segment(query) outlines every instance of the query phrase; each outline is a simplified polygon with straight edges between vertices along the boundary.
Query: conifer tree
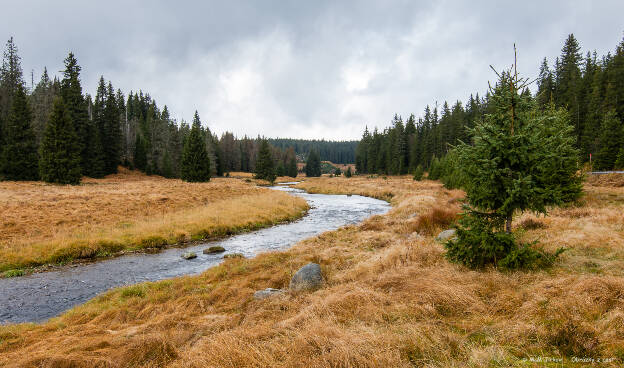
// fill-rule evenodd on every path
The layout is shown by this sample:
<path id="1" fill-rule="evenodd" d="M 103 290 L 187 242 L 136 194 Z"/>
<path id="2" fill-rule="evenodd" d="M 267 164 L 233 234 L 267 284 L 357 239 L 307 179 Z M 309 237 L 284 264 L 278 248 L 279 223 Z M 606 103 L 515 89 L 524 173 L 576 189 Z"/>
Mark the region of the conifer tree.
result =
<path id="1" fill-rule="evenodd" d="M 69 184 L 79 184 L 81 178 L 80 155 L 80 149 L 77 143 L 78 139 L 72 124 L 72 121 L 61 97 L 57 97 L 54 102 L 52 111 L 45 129 L 40 149 L 40 175 L 43 180 L 50 183 Z"/>
<path id="2" fill-rule="evenodd" d="M 105 122 L 102 142 L 105 161 L 105 172 L 108 174 L 116 173 L 119 164 L 120 152 L 121 135 L 119 110 L 112 84 L 109 82 L 107 89 L 107 94 L 104 112 L 104 122 Z"/>
<path id="3" fill-rule="evenodd" d="M 5 122 L 11 108 L 13 97 L 17 89 L 24 86 L 23 74 L 21 64 L 21 59 L 18 54 L 18 49 L 14 42 L 13 37 L 10 37 L 6 44 L 6 48 L 4 52 L 2 63 L 0 67 L 0 120 L 4 120 Z"/>
<path id="4" fill-rule="evenodd" d="M 315 150 L 312 150 L 309 155 L 308 160 L 307 159 L 305 170 L 306 176 L 311 177 L 320 177 L 321 175 L 321 167 L 320 158 L 318 154 Z"/>
<path id="5" fill-rule="evenodd" d="M 196 110 L 190 133 L 186 139 L 182 156 L 181 169 L 181 176 L 183 180 L 191 182 L 205 182 L 210 180 L 211 173 L 210 168 L 210 161 L 209 159 L 198 113 Z"/>
<path id="6" fill-rule="evenodd" d="M 459 168 L 466 179 L 465 188 L 470 206 L 460 221 L 457 240 L 447 243 L 447 255 L 449 259 L 463 263 L 471 267 L 481 267 L 487 264 L 500 262 L 508 265 L 517 261 L 520 253 L 511 233 L 513 216 L 526 210 L 545 214 L 547 206 L 561 204 L 578 198 L 581 193 L 582 179 L 577 173 L 578 150 L 574 148 L 573 128 L 569 125 L 568 112 L 550 107 L 541 113 L 532 100 L 519 92 L 527 81 L 518 77 L 515 72 L 510 70 L 502 73 L 491 97 L 491 112 L 472 131 L 473 145 L 461 143 L 458 147 Z M 535 256 L 530 250 L 523 248 L 521 254 Z"/>
<path id="7" fill-rule="evenodd" d="M 88 126 L 89 120 L 87 105 L 83 96 L 80 78 L 80 74 L 81 68 L 78 64 L 74 55 L 71 51 L 68 56 L 64 61 L 65 67 L 63 78 L 61 82 L 61 94 L 63 98 L 63 103 L 66 108 L 77 138 L 76 144 L 79 148 L 80 154 L 80 164 L 83 172 L 88 173 L 93 166 L 93 157 L 97 155 L 92 151 L 95 148 L 89 144 L 93 138 L 89 136 L 92 133 Z"/>
<path id="8" fill-rule="evenodd" d="M 581 81 L 581 73 L 580 66 L 582 58 L 579 44 L 573 34 L 570 34 L 566 40 L 562 50 L 560 62 L 556 71 L 555 100 L 557 106 L 562 106 L 569 109 L 570 120 L 575 128 L 577 140 L 577 144 L 580 144 L 581 135 L 583 130 L 583 122 L 580 118 L 580 113 L 581 103 L 580 99 Z"/>
<path id="9" fill-rule="evenodd" d="M 346 173 L 345 171 L 345 176 L 346 178 L 350 178 L 352 177 L 352 173 L 351 166 L 348 166 Z"/>
<path id="10" fill-rule="evenodd" d="M 605 116 L 603 122 L 601 139 L 600 140 L 600 149 L 596 158 L 596 168 L 600 170 L 613 170 L 622 146 L 622 124 L 618 118 L 614 110 L 610 110 Z"/>
<path id="11" fill-rule="evenodd" d="M 293 178 L 296 178 L 298 174 L 298 172 L 296 158 L 292 156 L 288 162 L 287 169 L 287 175 Z"/>
<path id="12" fill-rule="evenodd" d="M 0 174 L 7 180 L 38 180 L 39 176 L 38 170 L 39 162 L 36 140 L 35 136 L 31 127 L 32 115 L 25 93 L 21 85 L 15 92 L 12 99 L 12 104 L 5 127 L 5 131 L 4 144 L 0 153 Z"/>
<path id="13" fill-rule="evenodd" d="M 257 179 L 261 179 L 266 180 L 272 183 L 276 180 L 276 174 L 270 147 L 267 140 L 262 140 L 258 153 L 258 158 L 256 163 L 255 176 Z"/>

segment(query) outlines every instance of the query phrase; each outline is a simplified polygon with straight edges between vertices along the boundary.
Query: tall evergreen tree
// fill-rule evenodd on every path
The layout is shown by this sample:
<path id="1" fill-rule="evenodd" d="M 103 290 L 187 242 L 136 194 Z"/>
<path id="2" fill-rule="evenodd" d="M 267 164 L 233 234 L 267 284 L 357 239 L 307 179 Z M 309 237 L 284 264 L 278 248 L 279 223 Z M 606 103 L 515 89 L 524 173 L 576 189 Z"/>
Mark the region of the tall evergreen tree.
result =
<path id="1" fill-rule="evenodd" d="M 38 169 L 39 164 L 38 159 L 36 139 L 31 126 L 32 114 L 24 91 L 22 87 L 18 87 L 13 96 L 12 100 L 12 104 L 6 123 L 4 144 L 0 152 L 0 176 L 7 180 L 38 180 L 39 176 Z"/>
<path id="2" fill-rule="evenodd" d="M 63 78 L 61 82 L 61 94 L 77 138 L 76 144 L 80 152 L 80 165 L 83 173 L 88 173 L 93 166 L 93 158 L 97 155 L 93 151 L 94 147 L 90 144 L 94 139 L 89 135 L 93 133 L 89 127 L 89 119 L 87 105 L 83 96 L 80 78 L 80 74 L 81 68 L 78 64 L 74 55 L 71 51 L 68 56 L 64 61 L 65 67 Z"/>
<path id="3" fill-rule="evenodd" d="M 77 143 L 78 139 L 72 124 L 72 121 L 61 97 L 57 97 L 54 102 L 53 107 L 40 147 L 40 175 L 43 180 L 50 183 L 69 184 L 79 184 L 81 178 L 80 155 L 80 149 Z"/>
<path id="4" fill-rule="evenodd" d="M 190 133 L 186 139 L 182 156 L 181 171 L 181 176 L 183 180 L 191 182 L 205 182 L 210 180 L 210 163 L 202 130 L 199 116 L 196 110 Z"/>
<path id="5" fill-rule="evenodd" d="M 270 147 L 267 140 L 262 140 L 258 154 L 258 158 L 256 163 L 255 174 L 255 178 L 266 180 L 272 183 L 276 180 L 276 173 Z"/>
<path id="6" fill-rule="evenodd" d="M 560 64 L 557 70 L 555 92 L 555 101 L 557 105 L 567 107 L 570 113 L 570 119 L 575 129 L 577 140 L 577 144 L 580 144 L 581 137 L 583 129 L 583 122 L 580 118 L 581 100 L 580 101 L 581 81 L 581 70 L 580 68 L 582 57 L 579 44 L 573 34 L 569 34 L 562 49 Z"/>
<path id="7" fill-rule="evenodd" d="M 121 143 L 121 137 L 120 118 L 118 104 L 116 100 L 115 92 L 110 81 L 107 88 L 107 94 L 104 112 L 104 132 L 102 141 L 105 160 L 105 172 L 108 174 L 112 174 L 117 172 L 117 168 L 119 164 Z"/>

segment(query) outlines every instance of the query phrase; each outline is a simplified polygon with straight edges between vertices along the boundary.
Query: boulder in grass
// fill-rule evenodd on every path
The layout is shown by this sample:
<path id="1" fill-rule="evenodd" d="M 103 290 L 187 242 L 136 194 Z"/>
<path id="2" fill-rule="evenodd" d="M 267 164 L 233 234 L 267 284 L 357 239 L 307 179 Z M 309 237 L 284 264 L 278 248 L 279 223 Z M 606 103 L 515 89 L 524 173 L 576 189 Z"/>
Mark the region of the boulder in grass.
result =
<path id="1" fill-rule="evenodd" d="M 323 282 L 323 278 L 321 270 L 320 265 L 315 263 L 309 263 L 298 270 L 292 278 L 290 282 L 289 288 L 294 291 L 298 291 L 313 290 L 317 289 L 321 287 Z"/>
<path id="2" fill-rule="evenodd" d="M 181 256 L 183 259 L 188 260 L 192 259 L 197 258 L 197 257 L 196 253 L 192 252 L 186 252 L 181 255 Z"/>
<path id="3" fill-rule="evenodd" d="M 454 238 L 456 238 L 456 230 L 454 229 L 449 229 L 441 232 L 436 238 L 437 241 L 441 242 L 445 242 Z"/>
<path id="4" fill-rule="evenodd" d="M 203 254 L 209 254 L 220 253 L 225 251 L 225 248 L 224 248 L 220 246 L 212 246 L 203 250 Z"/>
<path id="5" fill-rule="evenodd" d="M 283 295 L 285 291 L 281 289 L 269 288 L 267 288 L 263 290 L 259 290 L 254 293 L 254 299 L 260 300 L 263 299 L 275 296 Z"/>

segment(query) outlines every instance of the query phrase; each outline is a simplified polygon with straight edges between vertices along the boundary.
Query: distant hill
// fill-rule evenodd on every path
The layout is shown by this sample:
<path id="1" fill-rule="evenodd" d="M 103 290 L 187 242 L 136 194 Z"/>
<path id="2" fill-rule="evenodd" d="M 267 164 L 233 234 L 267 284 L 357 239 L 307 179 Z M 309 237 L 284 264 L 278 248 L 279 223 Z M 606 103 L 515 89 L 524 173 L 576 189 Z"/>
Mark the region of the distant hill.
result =
<path id="1" fill-rule="evenodd" d="M 339 164 L 349 164 L 355 162 L 355 151 L 359 141 L 337 141 L 315 140 L 292 139 L 284 138 L 268 138 L 269 143 L 275 147 L 282 149 L 286 149 L 292 146 L 298 156 L 302 156 L 307 157 L 307 154 L 313 149 L 317 150 L 320 156 L 321 161 L 330 161 Z"/>

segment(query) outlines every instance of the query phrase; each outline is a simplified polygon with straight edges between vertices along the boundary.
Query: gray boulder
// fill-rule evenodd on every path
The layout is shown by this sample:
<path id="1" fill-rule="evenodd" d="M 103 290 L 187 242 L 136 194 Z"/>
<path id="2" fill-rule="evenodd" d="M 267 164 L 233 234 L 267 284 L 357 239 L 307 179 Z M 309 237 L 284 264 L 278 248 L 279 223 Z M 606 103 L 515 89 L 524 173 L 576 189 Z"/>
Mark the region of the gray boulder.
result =
<path id="1" fill-rule="evenodd" d="M 243 254 L 239 253 L 232 253 L 224 255 L 224 258 L 245 258 Z"/>
<path id="2" fill-rule="evenodd" d="M 436 238 L 437 241 L 441 242 L 445 242 L 454 238 L 456 238 L 456 230 L 454 229 L 449 229 L 441 232 Z"/>
<path id="3" fill-rule="evenodd" d="M 294 291 L 314 290 L 320 288 L 323 282 L 323 277 L 321 271 L 320 265 L 315 263 L 309 263 L 298 270 L 293 276 L 290 282 L 289 288 Z"/>
<path id="4" fill-rule="evenodd" d="M 196 258 L 198 256 L 193 252 L 185 252 L 187 253 L 183 253 L 181 256 L 183 259 L 188 260 Z"/>
<path id="5" fill-rule="evenodd" d="M 259 300 L 275 296 L 282 295 L 283 295 L 285 291 L 281 289 L 269 288 L 265 288 L 267 289 L 256 291 L 253 296 L 255 300 L 256 299 Z"/>
<path id="6" fill-rule="evenodd" d="M 220 253 L 225 251 L 225 248 L 224 248 L 220 246 L 212 246 L 203 250 L 203 254 L 209 254 Z"/>

